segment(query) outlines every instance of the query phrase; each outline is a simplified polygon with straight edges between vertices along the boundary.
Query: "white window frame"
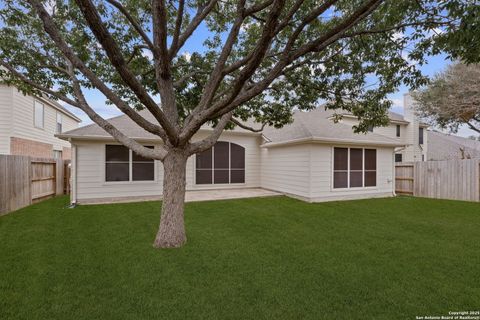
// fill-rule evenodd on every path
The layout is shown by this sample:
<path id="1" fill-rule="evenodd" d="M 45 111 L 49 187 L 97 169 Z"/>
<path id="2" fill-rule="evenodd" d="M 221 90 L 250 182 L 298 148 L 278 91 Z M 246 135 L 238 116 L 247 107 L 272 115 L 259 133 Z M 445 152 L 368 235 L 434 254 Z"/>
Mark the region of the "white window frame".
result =
<path id="1" fill-rule="evenodd" d="M 40 129 L 44 129 L 45 125 L 45 104 L 37 100 L 34 100 L 33 115 L 33 123 L 34 127 Z M 42 121 L 41 126 L 38 126 L 37 123 L 37 106 L 41 106 L 42 109 L 41 116 L 42 114 L 41 123 Z"/>
<path id="2" fill-rule="evenodd" d="M 212 153 L 212 169 L 198 169 L 201 170 L 212 170 L 212 183 L 197 184 L 196 177 L 197 166 L 196 161 L 196 153 L 193 158 L 194 162 L 193 171 L 193 175 L 194 185 L 200 187 L 223 186 L 239 186 L 246 185 L 246 173 L 247 173 L 246 169 L 247 165 L 246 158 L 246 148 L 238 143 L 227 141 L 216 141 L 219 142 L 225 142 L 229 144 L 229 161 L 228 159 L 229 183 L 219 183 L 215 184 L 214 181 L 215 162 L 214 155 L 214 150 L 215 146 L 212 146 L 210 149 Z M 232 143 L 237 145 L 241 147 L 245 150 L 244 157 L 245 155 L 244 164 L 245 164 L 244 169 L 244 183 L 231 183 L 231 170 L 232 172 L 231 163 L 231 147 Z M 242 170 L 240 169 L 232 169 L 235 170 Z"/>
<path id="3" fill-rule="evenodd" d="M 359 190 L 373 190 L 378 189 L 378 148 L 374 147 L 367 147 L 349 146 L 345 146 L 337 145 L 331 147 L 331 177 L 330 190 L 333 191 Z M 334 188 L 334 158 L 335 148 L 340 148 L 347 149 L 347 187 L 343 188 Z M 362 187 L 350 187 L 350 149 L 362 149 Z M 376 151 L 376 170 L 375 168 L 376 176 L 376 186 L 365 186 L 365 149 L 370 149 Z M 339 171 L 346 171 L 344 170 L 336 170 Z M 372 169 L 367 171 L 373 171 Z"/>
<path id="4" fill-rule="evenodd" d="M 103 145 L 103 157 L 102 161 L 103 173 L 103 181 L 104 185 L 130 184 L 153 184 L 158 182 L 157 173 L 157 160 L 153 160 L 154 164 L 154 180 L 143 180 L 133 181 L 133 151 L 129 148 L 129 181 L 106 181 L 106 149 L 107 145 L 119 145 L 123 146 L 122 144 L 114 143 L 108 143 Z M 156 146 L 152 144 L 141 144 L 147 146 L 153 146 L 154 149 L 156 149 Z"/>

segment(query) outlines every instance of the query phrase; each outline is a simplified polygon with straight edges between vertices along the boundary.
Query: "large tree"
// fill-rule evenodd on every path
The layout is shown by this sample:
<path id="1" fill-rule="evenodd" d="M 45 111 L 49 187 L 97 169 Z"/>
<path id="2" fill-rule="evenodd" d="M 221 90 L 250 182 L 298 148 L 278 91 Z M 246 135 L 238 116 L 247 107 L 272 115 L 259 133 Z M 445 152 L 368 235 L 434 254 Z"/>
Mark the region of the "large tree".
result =
<path id="1" fill-rule="evenodd" d="M 443 128 L 448 128 L 455 132 L 457 131 L 460 125 L 467 125 L 470 129 L 480 133 L 480 64 L 475 64 L 467 65 L 460 63 L 455 63 L 447 67 L 445 71 L 438 74 L 430 81 L 428 85 L 420 89 L 412 94 L 416 102 L 416 108 L 419 114 L 428 120 L 434 125 L 437 125 Z"/>
<path id="2" fill-rule="evenodd" d="M 356 131 L 365 131 L 370 125 L 381 125 L 387 123 L 386 110 L 391 106 L 385 95 L 393 92 L 402 83 L 414 87 L 426 83 L 417 66 L 424 64 L 426 56 L 454 46 L 454 55 L 467 55 L 473 51 L 465 44 L 479 35 L 477 1 L 461 0 L 440 1 L 426 0 L 130 0 L 11 1 L 3 0 L 0 15 L 2 22 L 0 32 L 0 62 L 4 70 L 0 76 L 9 84 L 15 85 L 27 93 L 47 96 L 82 110 L 116 140 L 142 156 L 162 161 L 164 169 L 163 201 L 159 230 L 154 243 L 155 247 L 180 247 L 186 240 L 183 217 L 186 161 L 189 156 L 212 147 L 222 132 L 235 126 L 257 130 L 264 124 L 279 127 L 289 122 L 294 108 L 306 110 L 313 108 L 320 101 L 327 101 L 330 108 L 343 108 L 358 116 L 361 121 Z M 144 147 L 100 116 L 85 94 L 86 89 L 100 92 L 109 104 L 114 105 L 137 124 L 163 141 L 162 147 L 154 150 Z M 207 123 L 214 127 L 212 133 L 202 141 L 192 142 L 192 138 L 202 125 Z M 146 108 L 155 118 L 154 122 L 148 121 L 136 111 Z M 245 125 L 246 119 L 254 119 L 259 125 L 254 128 Z M 194 48 L 189 44 L 193 38 L 198 45 Z"/>

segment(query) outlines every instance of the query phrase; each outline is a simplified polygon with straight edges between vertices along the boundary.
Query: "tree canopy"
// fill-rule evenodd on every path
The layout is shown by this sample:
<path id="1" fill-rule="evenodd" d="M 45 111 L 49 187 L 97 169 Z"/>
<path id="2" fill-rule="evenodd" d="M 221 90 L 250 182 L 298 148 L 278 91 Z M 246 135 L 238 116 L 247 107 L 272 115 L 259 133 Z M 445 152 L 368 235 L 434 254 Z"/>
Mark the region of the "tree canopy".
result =
<path id="1" fill-rule="evenodd" d="M 418 67 L 424 63 L 427 55 L 449 50 L 452 55 L 473 59 L 471 44 L 478 35 L 478 8 L 473 1 L 369 1 L 359 0 L 337 1 L 300 0 L 228 1 L 211 0 L 189 1 L 121 1 L 113 0 L 43 1 L 16 1 L 6 0 L 0 12 L 3 26 L 0 30 L 0 57 L 2 65 L 10 71 L 1 77 L 27 91 L 41 93 L 86 110 L 79 102 L 82 89 L 97 89 L 104 95 L 107 102 L 115 105 L 142 126 L 170 141 L 189 139 L 202 122 L 217 122 L 220 117 L 233 111 L 233 119 L 227 127 L 253 117 L 257 122 L 280 127 L 290 121 L 293 108 L 312 109 L 321 101 L 327 101 L 330 107 L 338 107 L 351 111 L 362 120 L 357 130 L 364 131 L 370 126 L 386 124 L 386 112 L 390 104 L 385 95 L 395 91 L 401 83 L 416 87 L 426 83 Z M 147 123 L 136 115 L 135 110 L 149 108 L 161 125 Z M 182 49 L 192 37 L 202 37 L 203 45 L 185 54 Z M 162 108 L 158 108 L 155 97 L 160 97 Z"/>
<path id="2" fill-rule="evenodd" d="M 460 125 L 466 125 L 473 130 L 480 133 L 480 65 L 477 64 L 467 65 L 460 63 L 456 63 L 447 67 L 445 71 L 436 75 L 427 86 L 413 93 L 416 102 L 418 113 L 427 119 L 433 124 L 456 132 Z"/>

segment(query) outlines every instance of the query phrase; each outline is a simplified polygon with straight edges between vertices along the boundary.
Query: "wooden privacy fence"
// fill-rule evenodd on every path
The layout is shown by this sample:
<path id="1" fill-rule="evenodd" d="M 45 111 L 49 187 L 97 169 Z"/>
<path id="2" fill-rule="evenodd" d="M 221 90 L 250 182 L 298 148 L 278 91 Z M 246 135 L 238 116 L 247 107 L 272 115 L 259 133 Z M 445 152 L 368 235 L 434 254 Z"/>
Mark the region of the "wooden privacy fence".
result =
<path id="1" fill-rule="evenodd" d="M 23 156 L 4 155 L 0 155 L 0 215 L 4 214 L 43 200 L 53 196 L 63 194 L 70 191 L 69 182 L 70 178 L 69 174 L 70 170 L 68 166 L 69 160 L 65 161 L 60 159 L 42 159 Z"/>
<path id="2" fill-rule="evenodd" d="M 427 161 L 423 162 L 405 163 L 396 164 L 395 169 L 395 188 L 397 194 L 408 194 L 421 197 L 444 199 L 475 201 L 480 201 L 480 159 L 469 159 L 465 160 Z"/>

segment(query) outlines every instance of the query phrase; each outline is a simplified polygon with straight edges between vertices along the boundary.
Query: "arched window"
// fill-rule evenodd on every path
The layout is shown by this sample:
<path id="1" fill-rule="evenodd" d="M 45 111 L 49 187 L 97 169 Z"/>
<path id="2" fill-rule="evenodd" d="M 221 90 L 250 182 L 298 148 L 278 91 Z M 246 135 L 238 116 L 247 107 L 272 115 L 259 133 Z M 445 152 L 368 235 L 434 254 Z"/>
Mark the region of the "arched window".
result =
<path id="1" fill-rule="evenodd" d="M 196 184 L 226 184 L 245 183 L 245 149 L 241 146 L 232 142 L 219 141 L 210 149 L 196 155 Z"/>

